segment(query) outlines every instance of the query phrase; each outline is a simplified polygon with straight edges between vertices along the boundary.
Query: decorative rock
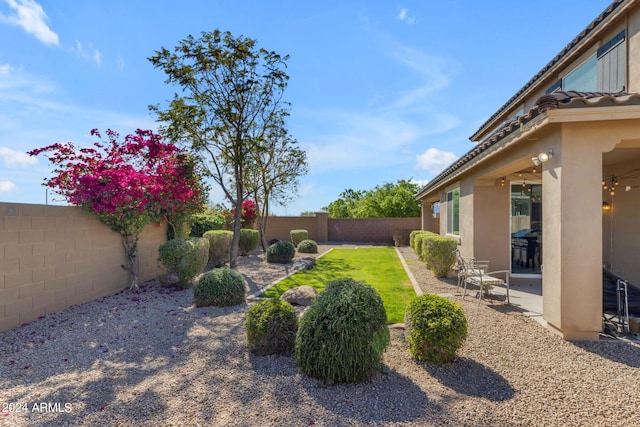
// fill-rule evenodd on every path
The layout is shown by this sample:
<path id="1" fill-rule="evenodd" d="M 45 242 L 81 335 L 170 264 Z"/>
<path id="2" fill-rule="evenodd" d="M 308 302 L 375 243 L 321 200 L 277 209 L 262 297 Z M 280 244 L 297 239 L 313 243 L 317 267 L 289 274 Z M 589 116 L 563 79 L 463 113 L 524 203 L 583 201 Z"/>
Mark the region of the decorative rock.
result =
<path id="1" fill-rule="evenodd" d="M 287 290 L 281 295 L 281 299 L 295 305 L 305 306 L 309 306 L 313 300 L 318 294 L 317 290 L 310 286 L 301 286 Z"/>
<path id="2" fill-rule="evenodd" d="M 291 267 L 293 271 L 299 271 L 308 270 L 312 269 L 315 265 L 316 260 L 312 257 L 305 257 L 297 260 L 293 263 L 292 267 Z"/>
<path id="3" fill-rule="evenodd" d="M 161 276 L 160 275 L 160 280 L 163 285 L 168 286 L 178 284 L 180 280 L 179 279 L 178 275 L 174 272 L 170 272 Z"/>

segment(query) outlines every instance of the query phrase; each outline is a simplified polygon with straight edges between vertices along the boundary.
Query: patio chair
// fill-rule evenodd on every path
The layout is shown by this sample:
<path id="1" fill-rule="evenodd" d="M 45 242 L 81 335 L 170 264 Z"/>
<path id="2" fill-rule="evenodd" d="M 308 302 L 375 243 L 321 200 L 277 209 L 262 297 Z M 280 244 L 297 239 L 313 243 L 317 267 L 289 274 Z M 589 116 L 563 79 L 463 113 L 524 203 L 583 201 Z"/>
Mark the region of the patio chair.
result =
<path id="1" fill-rule="evenodd" d="M 488 270 L 489 261 L 481 261 L 477 260 L 473 257 L 463 257 L 459 249 L 454 250 L 456 258 L 456 264 L 454 268 L 457 273 L 458 278 L 457 291 L 463 284 L 467 277 L 484 273 Z"/>
<path id="2" fill-rule="evenodd" d="M 478 271 L 470 271 L 466 278 L 464 280 L 463 300 L 466 295 L 467 285 L 471 284 L 478 287 L 478 306 L 482 299 L 483 295 L 487 295 L 490 288 L 494 286 L 504 286 L 506 289 L 506 298 L 505 303 L 509 305 L 510 270 L 501 270 L 497 271 L 488 272 Z M 504 275 L 505 278 L 495 277 L 497 275 Z"/>

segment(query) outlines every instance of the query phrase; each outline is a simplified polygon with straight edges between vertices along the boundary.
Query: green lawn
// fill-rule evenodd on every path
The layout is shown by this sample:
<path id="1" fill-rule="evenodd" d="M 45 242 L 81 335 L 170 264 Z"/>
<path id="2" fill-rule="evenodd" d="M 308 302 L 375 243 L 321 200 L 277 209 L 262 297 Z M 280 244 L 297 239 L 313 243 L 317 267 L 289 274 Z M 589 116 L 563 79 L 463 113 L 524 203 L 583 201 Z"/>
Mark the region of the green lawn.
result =
<path id="1" fill-rule="evenodd" d="M 416 296 L 414 289 L 393 247 L 381 247 L 379 248 L 334 249 L 317 260 L 316 266 L 311 270 L 299 272 L 283 280 L 265 292 L 263 297 L 278 297 L 288 289 L 303 285 L 312 286 L 320 292 L 327 283 L 342 278 L 349 278 L 369 284 L 377 290 L 383 300 L 389 323 L 403 323 L 406 307 L 409 301 Z"/>

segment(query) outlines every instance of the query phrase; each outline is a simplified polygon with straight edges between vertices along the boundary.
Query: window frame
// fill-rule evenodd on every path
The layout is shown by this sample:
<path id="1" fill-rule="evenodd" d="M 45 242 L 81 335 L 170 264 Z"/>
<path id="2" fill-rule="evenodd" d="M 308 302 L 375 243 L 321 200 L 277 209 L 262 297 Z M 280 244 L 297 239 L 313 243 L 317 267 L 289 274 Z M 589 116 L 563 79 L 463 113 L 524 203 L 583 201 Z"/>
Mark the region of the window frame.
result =
<path id="1" fill-rule="evenodd" d="M 597 92 L 598 88 L 598 62 L 597 55 L 598 54 L 594 53 L 591 55 L 565 75 L 562 79 L 562 90 L 565 91 L 588 92 Z M 589 71 L 593 74 L 594 87 L 588 89 L 571 87 L 567 88 L 567 79 L 583 70 L 585 66 L 590 63 L 590 67 Z"/>
<path id="2" fill-rule="evenodd" d="M 460 186 L 446 192 L 447 215 L 446 218 L 446 231 L 447 235 L 459 237 L 460 233 Z"/>

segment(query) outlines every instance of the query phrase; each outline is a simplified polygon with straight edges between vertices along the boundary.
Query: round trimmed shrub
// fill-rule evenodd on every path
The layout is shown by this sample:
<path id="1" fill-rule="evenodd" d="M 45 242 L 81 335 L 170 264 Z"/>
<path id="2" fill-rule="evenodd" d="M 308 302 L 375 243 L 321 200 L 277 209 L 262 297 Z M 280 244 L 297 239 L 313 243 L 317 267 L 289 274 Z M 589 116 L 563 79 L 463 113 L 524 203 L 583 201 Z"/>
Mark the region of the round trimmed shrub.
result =
<path id="1" fill-rule="evenodd" d="M 173 239 L 159 246 L 159 260 L 169 272 L 175 272 L 179 280 L 180 287 L 189 287 L 193 279 L 204 270 L 208 262 L 209 254 L 209 240 L 201 237 L 188 237 Z"/>
<path id="2" fill-rule="evenodd" d="M 295 360 L 301 372 L 321 380 L 325 384 L 334 384 L 364 381 L 382 367 L 382 355 L 390 340 L 386 313 L 382 300 L 376 290 L 364 282 L 358 282 L 351 279 L 341 279 L 330 283 L 321 291 L 301 318 L 295 344 Z"/>
<path id="3" fill-rule="evenodd" d="M 240 255 L 247 256 L 249 253 L 257 248 L 259 241 L 259 232 L 258 230 L 246 228 L 247 229 L 240 229 L 240 233 L 239 244 Z"/>
<path id="4" fill-rule="evenodd" d="M 290 230 L 290 235 L 291 241 L 296 248 L 300 242 L 308 239 L 308 231 L 303 229 L 298 229 L 294 230 Z"/>
<path id="5" fill-rule="evenodd" d="M 267 248 L 266 253 L 266 258 L 267 262 L 276 263 L 286 263 L 291 262 L 295 255 L 296 250 L 294 246 L 291 242 L 285 241 L 278 241 Z"/>
<path id="6" fill-rule="evenodd" d="M 297 248 L 298 252 L 303 253 L 317 253 L 318 251 L 317 243 L 313 240 L 308 239 L 301 241 L 297 246 Z"/>
<path id="7" fill-rule="evenodd" d="M 245 301 L 245 285 L 244 280 L 241 274 L 235 270 L 225 267 L 212 270 L 203 274 L 194 286 L 194 302 L 197 307 L 213 306 L 222 307 L 237 305 Z"/>
<path id="8" fill-rule="evenodd" d="M 250 307 L 246 315 L 245 324 L 250 351 L 259 355 L 267 355 L 274 354 L 289 355 L 293 353 L 295 342 L 295 338 L 298 327 L 298 316 L 296 311 L 291 304 L 278 298 L 274 298 L 258 302 Z"/>
<path id="9" fill-rule="evenodd" d="M 405 315 L 406 337 L 410 352 L 415 359 L 436 364 L 448 363 L 453 361 L 457 351 L 465 341 L 467 334 L 467 322 L 463 311 L 459 305 L 441 296 L 430 294 L 425 294 L 413 299 L 409 304 Z"/>
<path id="10" fill-rule="evenodd" d="M 233 236 L 233 232 L 226 230 L 211 230 L 204 233 L 203 237 L 207 238 L 210 242 L 209 257 L 209 261 L 216 268 L 224 266 L 228 262 L 230 258 L 231 244 Z"/>

